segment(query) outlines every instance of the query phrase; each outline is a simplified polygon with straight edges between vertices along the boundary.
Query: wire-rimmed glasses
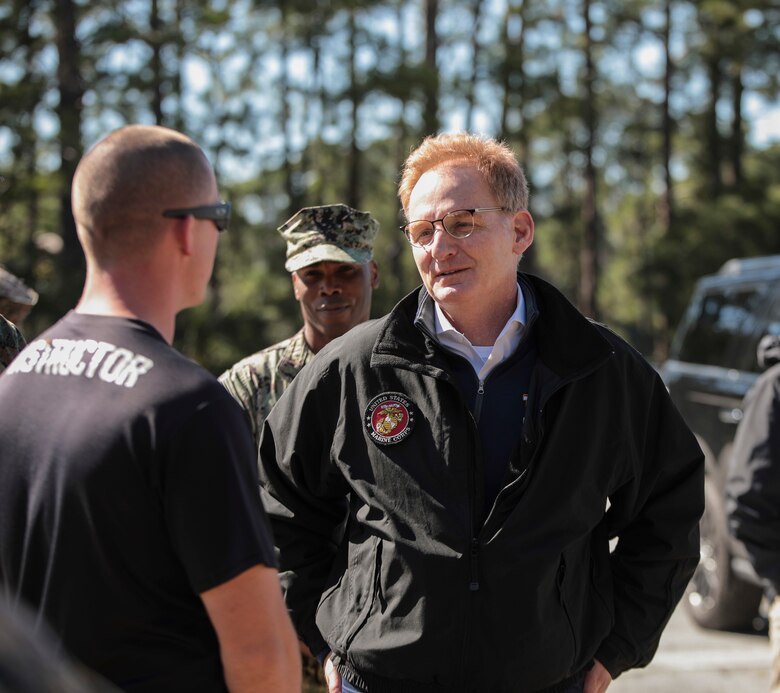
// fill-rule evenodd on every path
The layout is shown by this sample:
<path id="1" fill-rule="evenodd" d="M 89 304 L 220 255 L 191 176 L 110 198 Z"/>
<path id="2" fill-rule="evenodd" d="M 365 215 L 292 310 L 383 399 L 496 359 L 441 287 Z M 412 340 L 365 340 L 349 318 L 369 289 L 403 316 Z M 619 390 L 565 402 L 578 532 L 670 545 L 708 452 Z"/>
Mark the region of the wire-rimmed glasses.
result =
<path id="1" fill-rule="evenodd" d="M 411 221 L 399 227 L 404 233 L 411 245 L 418 247 L 425 248 L 432 242 L 435 235 L 435 224 L 441 222 L 443 228 L 452 237 L 458 239 L 465 239 L 473 233 L 475 226 L 475 213 L 491 211 L 513 211 L 507 208 L 499 206 L 485 207 L 455 210 L 450 212 L 440 219 L 432 220 L 417 220 Z"/>

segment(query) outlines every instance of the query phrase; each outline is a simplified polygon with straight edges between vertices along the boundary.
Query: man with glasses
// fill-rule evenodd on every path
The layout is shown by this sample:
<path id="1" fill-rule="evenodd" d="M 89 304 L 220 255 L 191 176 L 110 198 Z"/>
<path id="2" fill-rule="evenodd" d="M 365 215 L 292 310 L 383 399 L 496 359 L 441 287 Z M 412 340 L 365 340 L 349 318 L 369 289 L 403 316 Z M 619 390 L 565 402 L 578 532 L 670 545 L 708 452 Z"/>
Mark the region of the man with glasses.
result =
<path id="1" fill-rule="evenodd" d="M 294 336 L 259 351 L 241 360 L 221 375 L 219 380 L 242 406 L 258 445 L 263 423 L 276 402 L 298 373 L 319 351 L 333 340 L 369 318 L 373 291 L 379 284 L 379 269 L 373 258 L 373 244 L 380 225 L 369 212 L 359 211 L 342 203 L 300 209 L 277 230 L 287 243 L 285 268 L 291 275 L 294 295 L 301 308 L 303 326 Z"/>
<path id="2" fill-rule="evenodd" d="M 358 327 L 321 354 L 299 375 L 265 422 L 260 449 L 262 494 L 274 531 L 286 601 L 299 634 L 323 659 L 330 690 L 410 693 L 604 691 L 614 676 L 650 661 L 661 633 L 699 558 L 697 523 L 703 507 L 703 459 L 696 440 L 679 417 L 655 371 L 613 332 L 584 318 L 551 284 L 517 271 L 517 263 L 534 238 L 524 174 L 510 149 L 494 140 L 459 133 L 428 138 L 407 158 L 398 192 L 408 221 L 403 227 L 424 285 L 401 301 L 387 317 Z M 612 554 L 608 542 L 620 538 Z"/>
<path id="3" fill-rule="evenodd" d="M 300 667 L 296 640 L 282 600 L 268 523 L 256 492 L 255 451 L 238 406 L 212 376 L 171 348 L 177 312 L 202 302 L 213 267 L 219 232 L 226 230 L 231 206 L 219 201 L 214 173 L 202 150 L 187 137 L 159 126 L 127 126 L 107 136 L 83 157 L 74 176 L 72 200 L 78 236 L 86 256 L 88 276 L 77 308 L 27 346 L 0 378 L 0 583 L 11 602 L 32 604 L 39 622 L 47 621 L 72 654 L 125 691 L 300 691 Z"/>

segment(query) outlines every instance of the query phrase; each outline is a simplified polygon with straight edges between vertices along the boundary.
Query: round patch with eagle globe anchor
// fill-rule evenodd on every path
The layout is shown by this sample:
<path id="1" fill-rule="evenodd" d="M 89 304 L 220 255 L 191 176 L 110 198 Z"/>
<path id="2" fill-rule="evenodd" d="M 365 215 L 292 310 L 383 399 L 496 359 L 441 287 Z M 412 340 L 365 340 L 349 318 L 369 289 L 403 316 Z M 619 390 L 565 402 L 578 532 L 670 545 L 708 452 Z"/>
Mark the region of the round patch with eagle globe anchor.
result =
<path id="1" fill-rule="evenodd" d="M 370 401 L 365 410 L 364 419 L 367 430 L 374 442 L 380 445 L 388 445 L 400 443 L 413 431 L 415 416 L 415 405 L 401 393 L 393 392 L 386 392 L 377 396 Z"/>

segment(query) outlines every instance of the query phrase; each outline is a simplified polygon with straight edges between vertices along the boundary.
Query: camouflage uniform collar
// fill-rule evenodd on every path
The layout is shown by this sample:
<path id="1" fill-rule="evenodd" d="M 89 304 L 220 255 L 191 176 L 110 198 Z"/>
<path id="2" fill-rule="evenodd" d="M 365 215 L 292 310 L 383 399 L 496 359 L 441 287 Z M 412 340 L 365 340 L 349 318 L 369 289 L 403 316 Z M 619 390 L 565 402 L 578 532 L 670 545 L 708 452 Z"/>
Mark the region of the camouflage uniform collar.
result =
<path id="1" fill-rule="evenodd" d="M 303 327 L 301 330 L 290 339 L 281 356 L 278 367 L 278 371 L 283 375 L 291 379 L 313 358 L 314 354 L 306 342 Z"/>

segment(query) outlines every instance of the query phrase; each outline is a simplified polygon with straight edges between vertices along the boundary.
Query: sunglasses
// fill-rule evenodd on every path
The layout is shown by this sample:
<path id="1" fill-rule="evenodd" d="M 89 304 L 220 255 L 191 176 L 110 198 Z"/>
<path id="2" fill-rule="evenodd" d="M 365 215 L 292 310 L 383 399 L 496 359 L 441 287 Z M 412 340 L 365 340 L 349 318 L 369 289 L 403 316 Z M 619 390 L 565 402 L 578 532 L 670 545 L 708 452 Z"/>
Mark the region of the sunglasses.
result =
<path id="1" fill-rule="evenodd" d="M 213 222 L 219 232 L 227 231 L 231 213 L 231 203 L 222 201 L 216 204 L 193 207 L 189 208 L 169 209 L 163 211 L 163 216 L 167 218 L 184 218 L 191 216 L 197 219 L 209 220 Z"/>

